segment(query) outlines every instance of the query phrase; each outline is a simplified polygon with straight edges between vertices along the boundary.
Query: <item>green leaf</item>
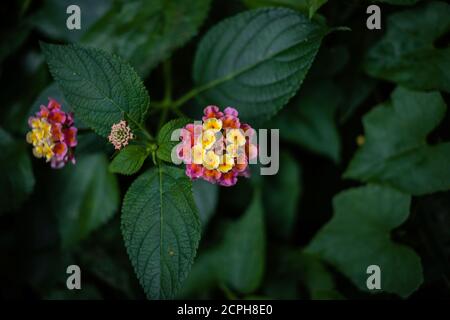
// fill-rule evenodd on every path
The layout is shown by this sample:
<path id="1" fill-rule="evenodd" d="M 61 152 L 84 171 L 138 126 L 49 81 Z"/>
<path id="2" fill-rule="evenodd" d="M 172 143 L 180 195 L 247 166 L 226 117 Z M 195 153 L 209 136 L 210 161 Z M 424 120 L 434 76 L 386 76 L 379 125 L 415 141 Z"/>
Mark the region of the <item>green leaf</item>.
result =
<path id="1" fill-rule="evenodd" d="M 195 35 L 207 15 L 211 0 L 202 0 L 192 1 L 188 0 L 168 1 L 163 0 L 149 1 L 140 0 L 138 1 L 117 1 L 110 11 L 89 30 L 83 39 L 84 43 L 113 52 L 123 57 L 132 64 L 141 75 L 146 76 L 153 67 L 163 60 L 169 57 L 172 51 L 184 44 Z"/>
<path id="2" fill-rule="evenodd" d="M 193 186 L 193 193 L 194 199 L 198 209 L 199 215 L 203 228 L 205 228 L 216 209 L 219 196 L 219 185 L 213 184 L 201 179 L 197 179 L 192 182 Z"/>
<path id="3" fill-rule="evenodd" d="M 436 41 L 450 31 L 450 4 L 432 1 L 420 7 L 395 13 L 388 18 L 386 35 L 369 51 L 365 65 L 366 70 L 371 76 L 395 82 L 399 84 L 413 89 L 426 90 L 442 90 L 450 92 L 450 48 L 448 44 L 442 48 L 436 46 Z"/>
<path id="4" fill-rule="evenodd" d="M 280 157 L 280 170 L 275 176 L 265 176 L 263 188 L 263 202 L 269 227 L 274 234 L 285 239 L 290 237 L 295 226 L 297 211 L 297 205 L 302 190 L 301 183 L 301 169 L 296 160 L 288 152 L 281 152 Z"/>
<path id="5" fill-rule="evenodd" d="M 265 264 L 265 237 L 264 214 L 261 199 L 260 191 L 256 189 L 254 197 L 248 208 L 241 218 L 231 225 L 227 230 L 220 251 L 221 251 L 220 270 L 219 274 L 223 283 L 244 294 L 251 293 L 257 289 L 261 283 L 264 272 Z"/>
<path id="6" fill-rule="evenodd" d="M 337 195 L 333 200 L 334 216 L 314 237 L 307 250 L 318 254 L 344 274 L 361 290 L 374 292 L 367 289 L 366 282 L 369 276 L 366 272 L 369 265 L 379 265 L 381 272 L 381 291 L 398 294 L 403 297 L 407 297 L 419 287 L 423 280 L 422 269 L 420 259 L 415 252 L 406 246 L 395 243 L 391 239 L 391 231 L 401 225 L 408 218 L 410 207 L 410 196 L 389 188 L 378 186 L 367 186 L 348 190 Z"/>
<path id="7" fill-rule="evenodd" d="M 111 5 L 112 1 L 110 0 L 98 0 L 94 1 L 90 0 L 77 0 L 76 2 L 71 0 L 45 0 L 43 5 L 32 17 L 29 21 L 32 25 L 47 36 L 53 39 L 64 40 L 72 42 L 76 42 L 91 28 L 93 24 L 107 12 Z M 81 29 L 77 29 L 69 30 L 66 26 L 66 21 L 70 15 L 66 13 L 67 8 L 73 4 L 79 5 L 81 12 Z"/>
<path id="8" fill-rule="evenodd" d="M 76 115 L 87 125 L 104 137 L 108 136 L 112 125 L 118 122 L 126 117 L 132 127 L 137 128 L 142 126 L 150 101 L 147 91 L 136 73 L 129 65 L 119 58 L 101 50 L 74 45 L 55 45 L 40 43 L 51 72 L 68 102 L 74 110 Z"/>
<path id="9" fill-rule="evenodd" d="M 102 225 L 110 219 L 118 209 L 119 205 L 119 187 L 115 176 L 107 170 L 108 162 L 106 156 L 98 154 L 87 155 L 77 160 L 77 164 L 73 166 L 69 164 L 57 175 L 55 185 L 55 195 L 52 203 L 54 210 L 57 214 L 59 229 L 63 248 L 71 247 L 88 236 L 93 231 Z"/>
<path id="10" fill-rule="evenodd" d="M 25 141 L 16 141 L 4 130 L 0 126 L 0 147 L 1 151 L 0 156 L 0 213 L 17 210 L 32 192 L 35 184 L 35 180 L 29 155 L 32 147 L 28 148 Z"/>
<path id="11" fill-rule="evenodd" d="M 365 134 L 365 143 L 356 153 L 343 177 L 357 179 L 362 181 L 386 184 L 413 195 L 421 195 L 450 189 L 450 143 L 427 144 L 427 136 L 441 121 L 445 115 L 446 106 L 440 94 L 436 92 L 427 93 L 415 92 L 399 87 L 392 93 L 391 100 L 384 103 L 370 111 L 363 119 Z"/>
<path id="12" fill-rule="evenodd" d="M 279 128 L 281 138 L 291 142 L 296 143 L 314 152 L 328 157 L 336 163 L 340 160 L 341 147 L 340 138 L 337 126 L 336 115 L 339 105 L 342 100 L 342 94 L 339 88 L 330 81 L 321 81 L 314 83 L 305 85 L 300 91 L 297 97 L 293 99 L 288 108 L 285 108 L 273 121 L 270 125 L 274 128 Z"/>
<path id="13" fill-rule="evenodd" d="M 176 145 L 180 143 L 180 141 L 171 141 L 171 136 L 174 130 L 182 128 L 189 123 L 194 122 L 187 118 L 178 118 L 180 119 L 175 119 L 168 122 L 162 127 L 157 136 L 158 148 L 156 152 L 157 157 L 162 160 L 168 162 L 172 162 L 171 154 L 173 149 Z"/>
<path id="14" fill-rule="evenodd" d="M 285 7 L 296 10 L 309 15 L 309 17 L 312 17 L 318 9 L 329 0 L 243 0 L 244 4 L 249 8 L 271 7 L 275 7 L 280 6 Z"/>
<path id="15" fill-rule="evenodd" d="M 329 1 L 327 0 L 307 0 L 309 8 L 309 16 L 312 17 L 315 13 L 318 10 L 326 3 Z"/>
<path id="16" fill-rule="evenodd" d="M 149 155 L 149 150 L 144 147 L 140 145 L 129 145 L 119 152 L 110 164 L 108 169 L 112 172 L 127 175 L 131 175 L 139 171 L 148 155 Z"/>
<path id="17" fill-rule="evenodd" d="M 191 190 L 191 184 L 182 169 L 162 165 L 161 167 L 151 169 L 139 176 L 131 186 L 125 196 L 122 211 L 122 232 L 130 259 L 141 284 L 148 298 L 155 299 L 169 299 L 175 296 L 190 271 L 196 252 L 200 238 L 201 228 Z"/>
<path id="18" fill-rule="evenodd" d="M 325 27 L 315 22 L 311 21 L 304 15 L 289 9 L 278 8 L 276 9 L 258 9 L 238 14 L 221 22 L 211 29 L 201 41 L 196 53 L 193 72 L 194 79 L 199 87 L 197 91 L 201 93 L 200 98 L 204 103 L 236 107 L 239 111 L 241 119 L 253 123 L 267 119 L 281 109 L 298 90 L 315 57 L 323 37 L 327 31 Z"/>

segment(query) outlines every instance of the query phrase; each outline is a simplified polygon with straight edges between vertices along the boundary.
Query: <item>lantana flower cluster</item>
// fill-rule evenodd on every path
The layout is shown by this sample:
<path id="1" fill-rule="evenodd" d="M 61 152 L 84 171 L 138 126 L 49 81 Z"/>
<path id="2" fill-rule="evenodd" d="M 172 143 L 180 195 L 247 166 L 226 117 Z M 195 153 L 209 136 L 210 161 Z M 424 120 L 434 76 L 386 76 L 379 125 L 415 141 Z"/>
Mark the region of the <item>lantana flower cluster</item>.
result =
<path id="1" fill-rule="evenodd" d="M 121 149 L 129 144 L 130 140 L 134 139 L 135 137 L 130 128 L 125 120 L 121 120 L 121 121 L 117 123 L 112 125 L 110 135 L 108 136 L 108 140 L 113 144 L 116 150 L 120 150 Z"/>
<path id="2" fill-rule="evenodd" d="M 207 106 L 204 110 L 204 115 L 201 122 L 190 123 L 184 127 L 181 133 L 181 142 L 177 147 L 177 155 L 186 165 L 186 173 L 192 180 L 201 178 L 212 183 L 216 183 L 223 186 L 232 186 L 236 184 L 239 176 L 249 177 L 249 161 L 257 157 L 257 145 L 252 143 L 252 139 L 255 132 L 249 124 L 241 124 L 238 115 L 238 111 L 231 107 L 226 107 L 222 113 L 217 106 Z"/>
<path id="3" fill-rule="evenodd" d="M 51 163 L 51 168 L 63 168 L 69 161 L 75 164 L 74 149 L 77 144 L 77 129 L 74 125 L 73 114 L 64 112 L 61 108 L 61 104 L 54 99 L 50 98 L 47 106 L 41 104 L 39 112 L 29 118 L 28 123 L 31 131 L 27 133 L 26 138 L 27 142 L 33 145 L 33 154 L 38 158 L 45 158 L 46 161 Z"/>

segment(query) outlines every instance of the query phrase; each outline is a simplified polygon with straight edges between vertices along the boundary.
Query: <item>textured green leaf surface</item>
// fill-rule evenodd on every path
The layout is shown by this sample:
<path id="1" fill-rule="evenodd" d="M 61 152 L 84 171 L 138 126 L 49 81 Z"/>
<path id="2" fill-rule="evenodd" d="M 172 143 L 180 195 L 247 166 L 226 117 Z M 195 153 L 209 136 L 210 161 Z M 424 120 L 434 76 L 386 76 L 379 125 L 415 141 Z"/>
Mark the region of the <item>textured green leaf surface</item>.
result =
<path id="1" fill-rule="evenodd" d="M 366 61 L 366 70 L 372 76 L 395 82 L 401 85 L 414 89 L 432 90 L 437 89 L 450 92 L 450 49 L 448 42 L 442 46 L 437 46 L 436 41 L 450 31 L 450 4 L 442 2 L 431 1 L 420 7 L 403 11 L 393 14 L 388 18 L 386 35 L 369 51 Z"/>
<path id="2" fill-rule="evenodd" d="M 142 166 L 145 160 L 149 154 L 149 150 L 142 146 L 138 145 L 129 145 L 119 152 L 109 165 L 109 169 L 111 172 L 118 173 L 126 175 L 131 175 L 137 172 Z"/>
<path id="3" fill-rule="evenodd" d="M 118 209 L 119 205 L 119 189 L 117 181 L 114 175 L 107 170 L 108 162 L 105 155 L 99 153 L 84 156 L 78 159 L 75 166 L 68 164 L 56 177 L 55 185 L 57 186 L 54 199 L 52 203 L 54 210 L 57 214 L 60 234 L 63 248 L 66 248 L 76 244 L 81 240 L 87 237 L 90 233 L 110 219 Z"/>
<path id="4" fill-rule="evenodd" d="M 173 50 L 181 46 L 196 34 L 209 10 L 210 0 L 179 0 L 175 1 L 157 0 L 153 1 L 143 0 L 126 1 L 122 0 L 116 2 L 106 15 L 91 28 L 84 37 L 82 42 L 97 47 L 116 53 L 123 57 L 133 65 L 140 74 L 144 76 L 161 61 L 169 56 Z"/>
<path id="5" fill-rule="evenodd" d="M 263 277 L 265 266 L 265 243 L 266 245 L 265 233 L 264 214 L 261 199 L 260 191 L 256 191 L 255 195 L 248 208 L 241 218 L 228 228 L 226 232 L 221 249 L 220 277 L 224 283 L 233 289 L 245 294 L 251 293 L 258 288 Z"/>
<path id="6" fill-rule="evenodd" d="M 390 100 L 375 108 L 363 117 L 363 121 L 365 132 L 365 143 L 356 153 L 344 174 L 346 178 L 352 178 L 368 182 L 387 184 L 410 194 L 419 195 L 450 189 L 450 142 L 445 142 L 431 145 L 427 143 L 427 136 L 442 120 L 446 111 L 446 106 L 440 94 L 436 92 L 424 93 L 411 91 L 399 87 L 393 93 Z"/>
<path id="7" fill-rule="evenodd" d="M 251 8 L 268 7 L 272 7 L 281 6 L 293 9 L 308 14 L 311 18 L 317 10 L 329 0 L 243 0 L 247 7 Z"/>
<path id="8" fill-rule="evenodd" d="M 295 226 L 296 220 L 298 201 L 302 190 L 301 181 L 301 169 L 296 160 L 287 152 L 280 153 L 280 166 L 279 171 L 276 175 L 265 177 L 263 191 L 263 202 L 268 223 L 268 226 L 273 233 L 285 239 L 290 237 Z"/>
<path id="9" fill-rule="evenodd" d="M 191 268 L 199 242 L 201 228 L 191 190 L 191 184 L 182 169 L 166 166 L 163 166 L 149 170 L 137 178 L 128 190 L 124 200 L 122 211 L 122 232 L 130 259 L 141 284 L 147 296 L 152 299 L 166 299 L 173 298 L 186 278 Z"/>
<path id="10" fill-rule="evenodd" d="M 395 243 L 391 239 L 391 231 L 399 226 L 408 218 L 410 207 L 410 196 L 389 188 L 378 186 L 366 186 L 341 192 L 333 199 L 334 217 L 315 235 L 307 250 L 316 253 L 352 280 L 352 282 L 362 290 L 368 291 L 366 281 L 369 276 L 366 272 L 369 265 L 378 265 L 381 270 L 381 290 L 386 292 L 395 293 L 403 297 L 407 297 L 419 287 L 423 280 L 421 262 L 416 253 L 407 246 Z"/>
<path id="11" fill-rule="evenodd" d="M 298 144 L 314 152 L 328 157 L 336 163 L 340 160 L 341 145 L 340 138 L 337 126 L 336 115 L 339 104 L 342 100 L 342 94 L 339 88 L 330 81 L 323 81 L 315 83 L 306 84 L 292 101 L 271 123 L 272 128 L 279 128 L 281 138 Z"/>
<path id="12" fill-rule="evenodd" d="M 284 106 L 297 91 L 314 59 L 326 30 L 324 26 L 309 20 L 307 16 L 289 9 L 280 8 L 276 9 L 258 9 L 245 12 L 224 20 L 210 30 L 201 41 L 196 53 L 193 72 L 194 80 L 201 89 L 201 100 L 206 103 L 226 106 L 231 105 L 238 109 L 241 117 L 251 123 L 268 119 Z"/>
<path id="13" fill-rule="evenodd" d="M 189 123 L 194 122 L 187 118 L 178 118 L 180 119 L 175 119 L 168 122 L 162 127 L 157 136 L 158 148 L 156 153 L 159 158 L 164 161 L 168 162 L 172 162 L 171 155 L 173 149 L 176 145 L 180 143 L 180 140 L 174 141 L 171 140 L 172 135 L 175 130 L 182 128 Z"/>
<path id="14" fill-rule="evenodd" d="M 0 149 L 2 150 L 0 153 L 0 213 L 6 212 L 12 210 L 17 210 L 20 206 L 28 197 L 33 190 L 35 184 L 35 180 L 33 172 L 30 158 L 28 153 L 31 152 L 31 147 L 27 147 L 25 141 L 16 141 L 4 130 L 0 127 Z"/>
<path id="15" fill-rule="evenodd" d="M 129 65 L 119 58 L 101 50 L 74 45 L 54 45 L 41 43 L 41 46 L 53 77 L 58 84 L 68 102 L 74 110 L 76 116 L 99 134 L 106 137 L 109 133 L 112 125 L 118 122 L 126 117 L 132 127 L 141 126 L 148 108 L 150 99 L 144 86 L 136 73 Z"/>

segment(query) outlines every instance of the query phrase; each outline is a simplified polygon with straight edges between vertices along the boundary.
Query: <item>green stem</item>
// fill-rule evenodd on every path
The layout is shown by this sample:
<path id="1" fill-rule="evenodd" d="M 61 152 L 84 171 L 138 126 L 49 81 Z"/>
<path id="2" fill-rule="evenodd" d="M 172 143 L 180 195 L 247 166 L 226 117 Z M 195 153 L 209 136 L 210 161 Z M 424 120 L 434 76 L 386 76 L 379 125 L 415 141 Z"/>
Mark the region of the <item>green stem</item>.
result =
<path id="1" fill-rule="evenodd" d="M 140 124 L 133 120 L 133 121 L 135 124 L 142 132 L 149 141 L 153 141 L 154 139 L 152 135 L 147 131 L 147 129 Z"/>
<path id="2" fill-rule="evenodd" d="M 144 135 L 149 141 L 153 141 L 154 140 L 153 136 L 149 133 L 145 127 L 137 121 L 135 120 L 131 117 L 126 112 L 122 112 L 122 117 L 128 122 L 133 122 L 133 123 Z"/>
<path id="3" fill-rule="evenodd" d="M 161 128 L 165 123 L 168 115 L 169 109 L 168 107 L 164 108 L 163 107 L 162 111 L 158 127 L 158 129 L 162 129 Z"/>
<path id="4" fill-rule="evenodd" d="M 216 79 L 202 85 L 198 87 L 194 88 L 181 97 L 172 103 L 172 108 L 176 109 L 178 108 L 185 103 L 199 94 L 211 88 L 213 88 L 231 79 L 254 66 L 255 65 L 251 65 L 247 67 L 242 69 L 237 72 L 233 73 L 231 73 L 221 78 Z"/>
<path id="5" fill-rule="evenodd" d="M 206 90 L 215 85 L 216 84 L 212 85 L 211 86 L 212 82 L 205 85 L 198 87 L 194 88 L 178 99 L 173 102 L 172 107 L 173 109 L 177 109 L 185 103 L 196 96 L 200 93 Z"/>

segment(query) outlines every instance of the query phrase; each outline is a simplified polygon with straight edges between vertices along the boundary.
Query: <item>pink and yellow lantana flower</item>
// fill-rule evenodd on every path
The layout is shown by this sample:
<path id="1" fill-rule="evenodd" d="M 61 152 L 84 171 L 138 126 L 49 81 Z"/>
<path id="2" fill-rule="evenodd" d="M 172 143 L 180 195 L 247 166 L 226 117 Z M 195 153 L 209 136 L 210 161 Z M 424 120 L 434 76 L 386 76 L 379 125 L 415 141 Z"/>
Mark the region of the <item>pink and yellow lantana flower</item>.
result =
<path id="1" fill-rule="evenodd" d="M 27 133 L 26 138 L 27 142 L 33 145 L 33 154 L 38 158 L 45 158 L 46 161 L 51 163 L 51 168 L 62 168 L 69 161 L 75 164 L 74 149 L 77 144 L 77 129 L 74 125 L 72 112 L 67 113 L 62 110 L 60 103 L 49 97 L 49 102 L 47 106 L 41 105 L 40 110 L 36 115 L 29 118 L 28 123 L 31 131 Z"/>
<path id="2" fill-rule="evenodd" d="M 223 186 L 232 186 L 236 184 L 239 176 L 249 177 L 249 160 L 254 159 L 257 155 L 257 146 L 251 142 L 254 131 L 248 124 L 241 124 L 238 115 L 238 111 L 231 107 L 227 107 L 222 113 L 217 106 L 209 106 L 204 109 L 204 115 L 201 122 L 186 125 L 181 134 L 181 138 L 182 142 L 178 145 L 177 155 L 186 165 L 186 173 L 192 180 L 201 178 L 212 183 L 216 183 Z"/>

